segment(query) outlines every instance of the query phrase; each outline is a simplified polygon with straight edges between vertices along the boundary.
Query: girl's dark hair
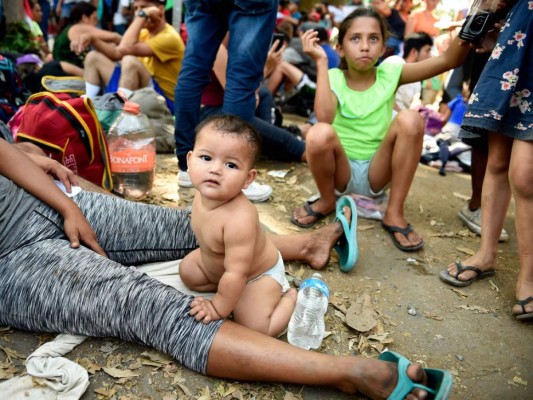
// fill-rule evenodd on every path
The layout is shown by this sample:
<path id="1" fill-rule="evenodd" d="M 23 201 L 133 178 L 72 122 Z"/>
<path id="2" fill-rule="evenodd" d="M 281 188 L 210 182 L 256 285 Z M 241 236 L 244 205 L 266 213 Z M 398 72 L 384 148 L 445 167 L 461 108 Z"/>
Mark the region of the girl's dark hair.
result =
<path id="1" fill-rule="evenodd" d="M 383 39 L 384 44 L 390 35 L 387 23 L 383 17 L 376 11 L 370 7 L 360 7 L 355 10 L 347 16 L 346 16 L 339 27 L 338 40 L 339 45 L 341 45 L 348 30 L 351 26 L 354 20 L 360 17 L 368 17 L 373 18 L 378 21 Z M 346 59 L 342 58 L 339 68 L 342 69 L 347 69 Z"/>
<path id="2" fill-rule="evenodd" d="M 217 132 L 224 134 L 228 134 L 244 138 L 250 146 L 252 150 L 251 159 L 253 164 L 259 157 L 261 150 L 261 136 L 254 126 L 253 126 L 246 121 L 235 115 L 226 114 L 224 115 L 214 115 L 203 120 L 195 129 L 195 139 L 203 129 L 208 126 L 212 127 Z"/>
<path id="3" fill-rule="evenodd" d="M 70 16 L 68 20 L 68 24 L 75 24 L 81 21 L 83 16 L 90 17 L 93 13 L 97 11 L 95 6 L 90 3 L 86 2 L 79 2 L 72 8 Z"/>

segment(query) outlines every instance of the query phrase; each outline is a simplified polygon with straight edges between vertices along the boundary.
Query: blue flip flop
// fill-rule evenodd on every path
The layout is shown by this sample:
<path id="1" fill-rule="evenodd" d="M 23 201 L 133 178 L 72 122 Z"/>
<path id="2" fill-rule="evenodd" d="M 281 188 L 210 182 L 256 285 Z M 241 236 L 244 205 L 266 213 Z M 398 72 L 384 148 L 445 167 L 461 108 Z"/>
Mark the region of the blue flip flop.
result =
<path id="1" fill-rule="evenodd" d="M 357 209 L 354 200 L 348 196 L 343 196 L 337 201 L 335 222 L 340 220 L 344 233 L 339 239 L 334 248 L 339 257 L 339 263 L 341 271 L 348 272 L 354 268 L 357 261 L 359 253 L 358 254 L 357 231 Z M 351 209 L 351 220 L 349 224 L 347 219 L 344 215 L 343 208 L 347 206 Z"/>
<path id="2" fill-rule="evenodd" d="M 384 351 L 379 357 L 380 360 L 396 363 L 398 370 L 398 382 L 394 390 L 388 398 L 388 400 L 399 400 L 403 399 L 415 388 L 419 388 L 426 391 L 433 396 L 433 400 L 444 400 L 449 398 L 452 386 L 452 375 L 447 371 L 439 369 L 434 369 L 424 368 L 427 378 L 427 386 L 413 382 L 407 374 L 407 369 L 411 363 L 407 358 L 393 351 Z"/>

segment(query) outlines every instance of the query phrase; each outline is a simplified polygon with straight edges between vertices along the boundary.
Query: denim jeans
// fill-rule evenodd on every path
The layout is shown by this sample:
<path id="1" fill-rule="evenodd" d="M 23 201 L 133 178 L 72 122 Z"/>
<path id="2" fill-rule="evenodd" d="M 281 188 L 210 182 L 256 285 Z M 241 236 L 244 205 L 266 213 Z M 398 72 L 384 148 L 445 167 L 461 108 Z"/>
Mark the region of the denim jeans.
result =
<path id="1" fill-rule="evenodd" d="M 186 11 L 185 20 L 188 37 L 184 58 L 175 91 L 174 105 L 175 109 L 175 130 L 176 152 L 180 169 L 186 170 L 186 153 L 194 147 L 194 130 L 199 120 L 200 101 L 203 90 L 209 82 L 209 76 L 219 47 L 226 33 L 230 32 L 224 101 L 222 109 L 224 113 L 237 115 L 250 122 L 254 116 L 255 104 L 255 92 L 263 77 L 263 70 L 275 23 L 277 11 L 277 0 L 185 0 Z"/>

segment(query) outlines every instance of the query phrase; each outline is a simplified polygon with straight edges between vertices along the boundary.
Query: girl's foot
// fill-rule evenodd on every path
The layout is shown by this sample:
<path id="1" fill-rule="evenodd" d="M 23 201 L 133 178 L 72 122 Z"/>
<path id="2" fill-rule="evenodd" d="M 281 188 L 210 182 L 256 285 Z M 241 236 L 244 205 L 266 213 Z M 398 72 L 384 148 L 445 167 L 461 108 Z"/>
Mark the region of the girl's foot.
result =
<path id="1" fill-rule="evenodd" d="M 319 221 L 335 210 L 335 202 L 332 204 L 328 204 L 320 198 L 313 202 L 306 201 L 304 205 L 294 210 L 291 218 L 291 222 L 298 226 L 305 228 L 310 228 Z"/>

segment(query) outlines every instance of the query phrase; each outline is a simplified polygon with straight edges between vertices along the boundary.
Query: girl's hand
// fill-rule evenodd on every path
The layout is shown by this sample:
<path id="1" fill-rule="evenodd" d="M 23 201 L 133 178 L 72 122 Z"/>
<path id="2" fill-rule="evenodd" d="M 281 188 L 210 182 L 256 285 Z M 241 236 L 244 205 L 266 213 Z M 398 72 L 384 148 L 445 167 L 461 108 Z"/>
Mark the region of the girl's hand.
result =
<path id="1" fill-rule="evenodd" d="M 71 193 L 71 186 L 79 186 L 78 177 L 69 169 L 58 162 L 50 158 L 40 155 L 30 153 L 26 153 L 27 156 L 31 158 L 33 162 L 39 166 L 44 172 L 63 183 L 68 193 Z"/>
<path id="2" fill-rule="evenodd" d="M 196 321 L 201 321 L 206 324 L 210 322 L 218 320 L 223 319 L 218 313 L 213 306 L 210 300 L 206 299 L 202 297 L 197 297 L 192 300 L 190 305 L 191 309 L 189 313 L 192 316 L 194 316 Z"/>
<path id="3" fill-rule="evenodd" d="M 102 256 L 106 257 L 106 253 L 99 244 L 95 233 L 76 204 L 72 202 L 73 206 L 64 216 L 64 231 L 70 242 L 71 248 L 79 248 L 81 243 L 82 243 L 86 246 Z"/>
<path id="4" fill-rule="evenodd" d="M 487 33 L 481 42 L 476 44 L 470 44 L 471 48 L 472 48 L 478 53 L 487 53 L 492 51 L 496 45 L 498 36 L 502 25 L 499 23 L 494 23 L 495 28 Z"/>
<path id="5" fill-rule="evenodd" d="M 318 33 L 313 30 L 307 30 L 301 37 L 304 52 L 316 61 L 322 58 L 326 58 L 327 60 L 327 55 L 323 48 L 319 44 Z"/>

